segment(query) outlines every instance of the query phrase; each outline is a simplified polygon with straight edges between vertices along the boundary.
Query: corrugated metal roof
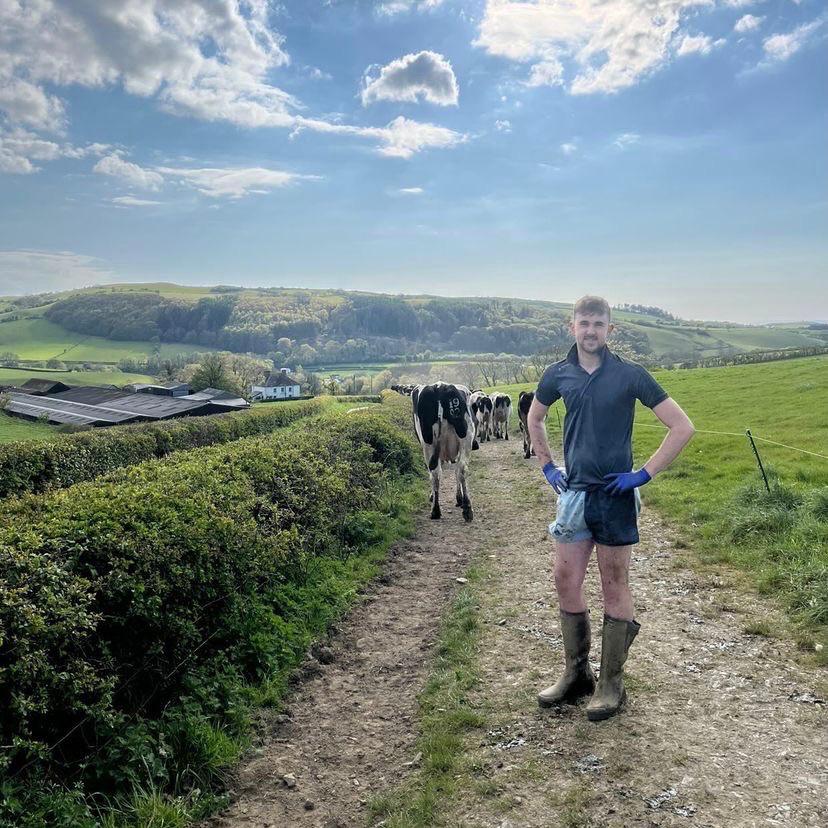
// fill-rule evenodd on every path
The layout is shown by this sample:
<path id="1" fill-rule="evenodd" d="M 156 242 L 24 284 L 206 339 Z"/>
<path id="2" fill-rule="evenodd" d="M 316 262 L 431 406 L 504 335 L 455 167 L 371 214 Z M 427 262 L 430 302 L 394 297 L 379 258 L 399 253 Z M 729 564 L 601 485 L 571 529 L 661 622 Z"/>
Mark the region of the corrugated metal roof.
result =
<path id="1" fill-rule="evenodd" d="M 219 389 L 211 388 L 202 389 L 204 390 L 187 395 L 186 399 L 215 400 L 221 400 L 242 399 L 237 397 L 231 392 Z"/>
<path id="2" fill-rule="evenodd" d="M 110 401 L 124 396 L 124 391 L 114 386 L 101 387 L 95 386 L 80 386 L 61 392 L 48 395 L 50 399 L 57 399 L 94 405 Z"/>
<path id="3" fill-rule="evenodd" d="M 70 386 L 60 381 L 43 378 L 31 378 L 21 385 L 22 388 L 26 389 L 26 393 L 35 394 L 46 394 L 53 390 L 62 391 L 68 390 Z"/>
<path id="4" fill-rule="evenodd" d="M 27 394 L 12 394 L 5 408 L 6 412 L 32 419 L 36 419 L 45 415 L 51 423 L 70 423 L 90 425 L 109 425 L 130 422 L 140 419 L 139 415 L 126 411 L 120 411 L 47 397 Z"/>
<path id="5" fill-rule="evenodd" d="M 187 415 L 209 414 L 221 409 L 209 400 L 188 400 L 178 397 L 165 397 L 148 394 L 125 394 L 96 405 L 60 399 L 54 396 L 45 397 L 26 394 L 11 394 L 5 411 L 34 419 L 45 414 L 51 422 L 70 422 L 67 416 L 80 417 L 84 423 L 105 425 L 143 420 L 158 420 Z"/>

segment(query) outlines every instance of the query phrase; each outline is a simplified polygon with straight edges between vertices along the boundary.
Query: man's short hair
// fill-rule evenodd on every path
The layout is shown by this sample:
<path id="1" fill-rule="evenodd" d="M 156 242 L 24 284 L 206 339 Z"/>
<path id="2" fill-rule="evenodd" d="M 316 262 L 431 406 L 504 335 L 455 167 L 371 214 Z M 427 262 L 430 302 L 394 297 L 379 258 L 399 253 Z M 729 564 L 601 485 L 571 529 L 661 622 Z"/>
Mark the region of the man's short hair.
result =
<path id="1" fill-rule="evenodd" d="M 611 320 L 611 308 L 607 301 L 602 297 L 591 295 L 586 295 L 581 298 L 575 303 L 573 311 L 573 320 L 577 314 L 586 315 L 606 315 L 609 320 Z"/>

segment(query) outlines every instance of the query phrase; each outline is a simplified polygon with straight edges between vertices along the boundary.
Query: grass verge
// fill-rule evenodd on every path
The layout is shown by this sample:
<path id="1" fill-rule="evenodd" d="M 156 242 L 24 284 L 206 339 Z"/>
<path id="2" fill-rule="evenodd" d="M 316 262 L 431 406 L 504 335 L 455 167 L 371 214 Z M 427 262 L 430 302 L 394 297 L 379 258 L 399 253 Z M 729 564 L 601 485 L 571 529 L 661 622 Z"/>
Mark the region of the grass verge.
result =
<path id="1" fill-rule="evenodd" d="M 485 573 L 480 564 L 473 564 L 466 573 L 468 583 L 460 590 L 442 624 L 437 644 L 434 670 L 420 697 L 421 734 L 418 742 L 419 770 L 407 783 L 395 790 L 375 797 L 369 804 L 369 814 L 373 819 L 383 818 L 386 828 L 430 828 L 441 825 L 440 805 L 453 794 L 463 762 L 464 736 L 471 730 L 483 727 L 485 720 L 483 714 L 470 702 L 468 695 L 479 679 L 476 662 L 476 653 L 480 635 L 480 603 L 476 590 Z"/>

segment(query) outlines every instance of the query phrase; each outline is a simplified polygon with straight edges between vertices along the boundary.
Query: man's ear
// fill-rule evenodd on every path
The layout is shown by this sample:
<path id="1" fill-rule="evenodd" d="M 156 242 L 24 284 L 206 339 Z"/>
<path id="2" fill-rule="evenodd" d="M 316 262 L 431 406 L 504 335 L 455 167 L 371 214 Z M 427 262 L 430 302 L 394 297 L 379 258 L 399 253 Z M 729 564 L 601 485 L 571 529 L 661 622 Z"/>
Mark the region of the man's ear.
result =
<path id="1" fill-rule="evenodd" d="M 615 329 L 615 327 L 613 323 L 609 323 L 607 329 L 607 336 L 611 335 L 612 333 Z"/>
<path id="2" fill-rule="evenodd" d="M 569 330 L 572 336 L 575 337 L 576 333 L 576 331 L 575 322 L 573 318 L 569 323 Z"/>

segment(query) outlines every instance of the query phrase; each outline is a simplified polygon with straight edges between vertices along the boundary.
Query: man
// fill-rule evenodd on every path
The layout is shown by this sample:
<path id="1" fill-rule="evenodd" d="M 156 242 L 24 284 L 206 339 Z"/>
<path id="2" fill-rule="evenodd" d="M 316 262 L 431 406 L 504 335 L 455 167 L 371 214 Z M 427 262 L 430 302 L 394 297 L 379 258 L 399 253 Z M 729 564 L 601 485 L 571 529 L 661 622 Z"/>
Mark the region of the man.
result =
<path id="1" fill-rule="evenodd" d="M 637 517 L 640 504 L 637 488 L 646 484 L 675 460 L 695 431 L 687 415 L 642 366 L 619 357 L 608 349 L 605 342 L 613 329 L 609 304 L 601 297 L 585 296 L 575 304 L 570 329 L 576 340 L 567 357 L 547 368 L 539 384 L 528 417 L 528 428 L 544 474 L 558 495 L 556 522 L 549 528 L 556 540 L 554 575 L 559 602 L 566 668 L 557 683 L 538 694 L 539 705 L 546 707 L 593 694 L 587 708 L 587 717 L 595 722 L 616 715 L 624 701 L 623 667 L 631 644 L 638 632 L 628 580 L 632 545 L 638 542 Z M 604 602 L 601 666 L 597 687 L 588 658 L 591 642 L 589 618 L 582 587 L 592 549 L 596 547 Z M 669 431 L 657 451 L 639 470 L 632 471 L 631 439 L 636 398 L 649 407 Z M 562 397 L 567 410 L 564 425 L 564 468 L 559 468 L 552 460 L 544 423 L 549 406 Z"/>

